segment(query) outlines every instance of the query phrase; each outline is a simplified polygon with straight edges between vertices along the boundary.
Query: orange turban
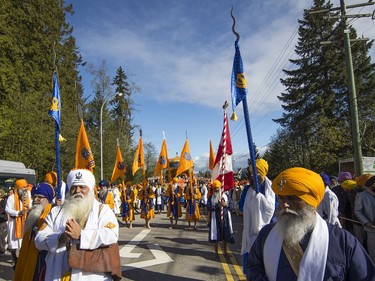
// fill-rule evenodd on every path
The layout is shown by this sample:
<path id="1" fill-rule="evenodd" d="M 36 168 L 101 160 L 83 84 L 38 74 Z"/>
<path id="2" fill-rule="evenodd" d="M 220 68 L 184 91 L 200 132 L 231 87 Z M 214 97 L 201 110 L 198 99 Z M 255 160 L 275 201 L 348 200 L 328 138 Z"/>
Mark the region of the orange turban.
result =
<path id="1" fill-rule="evenodd" d="M 18 189 L 24 188 L 28 186 L 28 182 L 24 179 L 20 179 L 16 181 L 15 184 L 15 188 Z"/>
<path id="2" fill-rule="evenodd" d="M 370 174 L 363 174 L 355 178 L 355 180 L 358 186 L 364 186 L 367 180 L 371 178 L 373 176 Z"/>
<path id="3" fill-rule="evenodd" d="M 278 195 L 288 196 L 292 195 L 296 196 L 307 204 L 312 206 L 316 208 L 320 203 L 324 195 L 325 187 L 322 179 L 320 175 L 310 170 L 304 168 L 298 167 L 294 167 L 283 171 L 273 180 L 272 184 L 272 188 L 274 192 Z"/>
<path id="4" fill-rule="evenodd" d="M 212 186 L 213 188 L 218 189 L 222 187 L 222 185 L 220 181 L 218 180 L 214 180 Z"/>
<path id="5" fill-rule="evenodd" d="M 52 171 L 48 173 L 45 176 L 44 181 L 52 185 L 53 186 L 55 186 L 57 182 L 57 173 Z"/>
<path id="6" fill-rule="evenodd" d="M 258 175 L 259 175 L 263 178 L 267 175 L 268 171 L 268 162 L 265 160 L 261 158 L 256 160 L 256 166 Z M 250 173 L 252 173 L 252 166 L 250 166 Z"/>

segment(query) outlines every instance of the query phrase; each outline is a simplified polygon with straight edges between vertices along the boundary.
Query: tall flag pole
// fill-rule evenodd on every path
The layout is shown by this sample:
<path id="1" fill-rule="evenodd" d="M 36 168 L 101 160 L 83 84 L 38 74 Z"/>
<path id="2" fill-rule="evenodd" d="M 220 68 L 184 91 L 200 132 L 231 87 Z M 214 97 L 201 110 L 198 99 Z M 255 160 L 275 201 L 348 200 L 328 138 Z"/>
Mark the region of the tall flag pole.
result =
<path id="1" fill-rule="evenodd" d="M 116 159 L 110 182 L 112 183 L 118 179 L 120 176 L 123 182 L 124 179 L 124 174 L 126 173 L 126 169 L 122 156 L 119 144 L 119 139 L 117 139 L 117 146 Z"/>
<path id="2" fill-rule="evenodd" d="M 54 120 L 55 122 L 55 142 L 56 162 L 57 182 L 56 199 L 61 199 L 61 180 L 60 157 L 60 126 L 61 100 L 58 79 L 57 71 L 54 71 L 53 76 L 53 84 L 52 99 L 52 103 L 48 113 Z"/>
<path id="3" fill-rule="evenodd" d="M 234 188 L 234 178 L 232 166 L 232 160 L 231 156 L 233 152 L 227 116 L 226 112 L 226 108 L 229 106 L 226 100 L 223 106 L 224 116 L 223 129 L 219 146 L 217 152 L 214 168 L 212 172 L 212 180 L 218 180 L 222 183 L 221 196 L 225 192 Z M 222 207 L 221 209 L 220 216 L 221 220 L 223 220 L 224 211 Z"/>
<path id="4" fill-rule="evenodd" d="M 215 155 L 214 150 L 212 145 L 212 141 L 210 139 L 210 145 L 209 160 L 209 169 L 212 171 L 214 169 L 215 163 Z"/>
<path id="5" fill-rule="evenodd" d="M 169 180 L 171 180 L 171 176 L 170 172 L 168 156 L 166 140 L 164 131 L 163 133 L 163 137 L 164 137 L 160 152 L 158 160 L 156 164 L 154 175 L 156 178 L 156 176 L 160 176 L 161 178 L 162 170 L 168 168 L 169 178 Z"/>
<path id="6" fill-rule="evenodd" d="M 76 146 L 75 165 L 76 170 L 77 169 L 87 169 L 93 172 L 93 168 L 95 167 L 95 163 L 93 155 L 90 146 L 87 135 L 85 130 L 83 118 L 79 121 L 81 122 Z"/>
<path id="7" fill-rule="evenodd" d="M 231 16 L 233 20 L 232 31 L 236 36 L 237 38 L 235 42 L 235 53 L 232 72 L 231 81 L 231 94 L 233 113 L 231 119 L 235 121 L 238 119 L 234 111 L 236 106 L 242 101 L 244 116 L 245 124 L 247 135 L 249 150 L 251 161 L 252 168 L 254 179 L 256 193 L 259 193 L 259 184 L 257 175 L 256 162 L 256 157 L 254 144 L 251 131 L 250 120 L 247 99 L 247 83 L 243 66 L 242 58 L 240 52 L 239 45 L 239 41 L 240 37 L 239 33 L 235 31 L 235 27 L 236 21 L 233 15 L 233 6 L 231 12 Z"/>
<path id="8" fill-rule="evenodd" d="M 137 148 L 135 154 L 132 167 L 132 175 L 133 175 L 137 172 L 139 168 L 143 168 L 143 176 L 145 181 L 145 177 L 144 158 L 144 154 L 142 138 L 142 130 L 140 130 L 140 137 Z"/>

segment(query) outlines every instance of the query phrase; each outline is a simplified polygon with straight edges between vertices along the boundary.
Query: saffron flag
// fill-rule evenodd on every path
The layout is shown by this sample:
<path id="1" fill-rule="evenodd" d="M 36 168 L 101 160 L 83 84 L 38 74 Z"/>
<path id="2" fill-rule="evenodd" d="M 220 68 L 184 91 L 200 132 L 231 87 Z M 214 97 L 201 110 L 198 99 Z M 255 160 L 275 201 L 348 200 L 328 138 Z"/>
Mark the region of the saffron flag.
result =
<path id="1" fill-rule="evenodd" d="M 169 163 L 168 158 L 167 147 L 166 143 L 166 139 L 164 139 L 162 145 L 158 160 L 156 164 L 154 175 L 155 177 L 160 175 L 161 171 L 164 169 L 168 168 Z"/>
<path id="2" fill-rule="evenodd" d="M 80 169 L 87 169 L 91 170 L 92 173 L 95 166 L 95 162 L 94 159 L 87 136 L 84 126 L 84 122 L 81 118 L 81 123 L 80 127 L 76 146 L 75 167 L 75 168 Z"/>
<path id="3" fill-rule="evenodd" d="M 214 150 L 212 145 L 212 141 L 210 139 L 210 147 L 209 162 L 209 169 L 212 170 L 214 169 L 215 163 L 215 157 Z"/>
<path id="4" fill-rule="evenodd" d="M 137 172 L 139 168 L 144 167 L 144 154 L 143 147 L 142 138 L 140 138 L 138 144 L 135 154 L 132 167 L 132 175 L 133 175 Z"/>
<path id="5" fill-rule="evenodd" d="M 177 176 L 186 171 L 187 170 L 191 169 L 193 166 L 193 161 L 190 152 L 188 140 L 187 138 L 186 140 L 180 156 L 180 160 L 179 165 L 177 169 L 176 176 Z"/>
<path id="6" fill-rule="evenodd" d="M 236 40 L 235 43 L 235 53 L 232 72 L 231 81 L 231 96 L 233 112 L 234 112 L 235 108 L 244 98 L 247 94 L 247 83 L 244 71 L 243 64 L 240 52 L 238 40 Z"/>
<path id="7" fill-rule="evenodd" d="M 126 172 L 126 170 L 124 162 L 121 153 L 119 145 L 117 148 L 116 159 L 116 161 L 114 167 L 111 179 L 110 181 L 111 183 L 115 181 L 120 177 L 123 179 L 124 175 Z"/>
<path id="8" fill-rule="evenodd" d="M 55 123 L 57 126 L 58 131 L 60 132 L 60 114 L 61 110 L 60 97 L 60 93 L 58 79 L 57 74 L 55 71 L 53 74 L 53 86 L 52 99 L 52 103 L 48 113 L 55 121 Z"/>
<path id="9" fill-rule="evenodd" d="M 214 168 L 212 172 L 212 180 L 219 180 L 222 184 L 222 190 L 226 191 L 234 188 L 234 178 L 232 166 L 232 160 L 231 156 L 233 152 L 232 149 L 232 145 L 231 141 L 229 128 L 227 115 L 224 110 L 224 124 L 221 138 L 217 153 L 215 160 L 215 164 Z"/>

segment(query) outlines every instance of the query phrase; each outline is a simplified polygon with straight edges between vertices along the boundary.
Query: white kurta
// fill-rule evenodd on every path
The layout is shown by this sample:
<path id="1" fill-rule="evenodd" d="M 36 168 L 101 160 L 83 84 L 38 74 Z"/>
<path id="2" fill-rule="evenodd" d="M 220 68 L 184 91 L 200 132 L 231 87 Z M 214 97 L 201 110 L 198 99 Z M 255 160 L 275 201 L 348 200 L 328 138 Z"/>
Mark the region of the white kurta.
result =
<path id="1" fill-rule="evenodd" d="M 202 204 L 207 205 L 208 193 L 208 191 L 206 185 L 203 185 L 201 189 L 201 193 L 202 197 L 201 200 Z"/>
<path id="2" fill-rule="evenodd" d="M 247 192 L 244 202 L 243 211 L 243 229 L 242 238 L 241 255 L 250 252 L 251 247 L 255 240 L 261 228 L 270 222 L 273 216 L 275 208 L 275 194 L 271 188 L 272 182 L 265 176 L 265 195 L 259 192 L 258 194 L 250 187 Z"/>
<path id="3" fill-rule="evenodd" d="M 14 218 L 20 216 L 18 215 L 19 211 L 15 210 L 14 201 L 14 194 L 11 194 L 8 198 L 6 202 L 5 212 L 9 215 L 9 219 L 7 224 L 8 242 L 9 249 L 13 250 L 20 249 L 22 242 L 22 238 L 16 238 L 15 235 L 16 219 Z M 29 202 L 29 208 L 33 207 L 32 206 L 32 202 L 31 195 L 30 191 L 28 191 L 28 195 L 30 199 Z M 20 207 L 22 210 L 22 202 L 20 199 Z"/>
<path id="4" fill-rule="evenodd" d="M 35 240 L 36 247 L 40 250 L 47 250 L 46 262 L 47 266 L 45 280 L 59 280 L 64 274 L 70 270 L 67 260 L 67 251 L 65 246 L 58 248 L 58 236 L 64 232 L 67 218 L 61 211 L 61 206 L 52 207 L 50 214 L 46 218 L 47 227 L 37 233 Z M 99 216 L 99 207 L 101 203 L 95 200 L 93 207 L 89 215 L 85 228 L 81 231 L 80 246 L 83 249 L 95 249 L 102 245 L 109 245 L 118 241 L 119 228 L 117 219 L 114 213 L 107 205 L 103 204 L 102 208 Z M 112 280 L 111 276 L 107 274 L 84 272 L 76 269 L 72 269 L 71 277 L 71 281 L 80 280 Z M 110 223 L 115 226 L 113 228 L 107 227 Z"/>
<path id="5" fill-rule="evenodd" d="M 114 196 L 114 210 L 113 210 L 116 215 L 119 214 L 120 214 L 120 210 L 121 202 L 120 193 L 118 187 L 114 187 L 112 191 L 112 192 Z"/>
<path id="6" fill-rule="evenodd" d="M 327 222 L 335 225 L 335 224 L 341 227 L 341 225 L 338 217 L 339 215 L 338 209 L 339 203 L 338 199 L 335 193 L 327 186 L 326 187 L 324 195 L 324 196 L 322 200 L 317 209 L 318 214 Z"/>

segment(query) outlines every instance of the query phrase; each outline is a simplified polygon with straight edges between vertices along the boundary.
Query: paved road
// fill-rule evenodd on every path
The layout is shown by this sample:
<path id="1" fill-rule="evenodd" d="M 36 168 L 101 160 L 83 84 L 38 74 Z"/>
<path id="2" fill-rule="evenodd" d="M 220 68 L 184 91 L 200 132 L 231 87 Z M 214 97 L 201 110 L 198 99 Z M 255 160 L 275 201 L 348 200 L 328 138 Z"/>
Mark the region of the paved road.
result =
<path id="1" fill-rule="evenodd" d="M 179 221 L 179 225 L 174 229 L 168 229 L 169 221 L 166 217 L 166 213 L 156 214 L 155 219 L 151 221 L 151 229 L 144 228 L 144 222 L 137 216 L 132 229 L 127 228 L 121 224 L 119 242 L 123 274 L 123 280 L 174 280 L 178 281 L 211 280 L 219 281 L 224 280 L 246 280 L 241 271 L 242 263 L 240 252 L 240 248 L 242 228 L 242 217 L 232 215 L 236 243 L 229 246 L 232 257 L 225 257 L 221 254 L 218 259 L 214 257 L 213 244 L 208 243 L 208 229 L 206 225 L 206 216 L 203 215 L 201 220 L 198 224 L 198 230 L 189 229 L 187 223 L 183 220 Z M 13 272 L 11 265 L 11 258 L 8 252 L 6 255 L 0 258 L 0 280 L 12 280 Z"/>

